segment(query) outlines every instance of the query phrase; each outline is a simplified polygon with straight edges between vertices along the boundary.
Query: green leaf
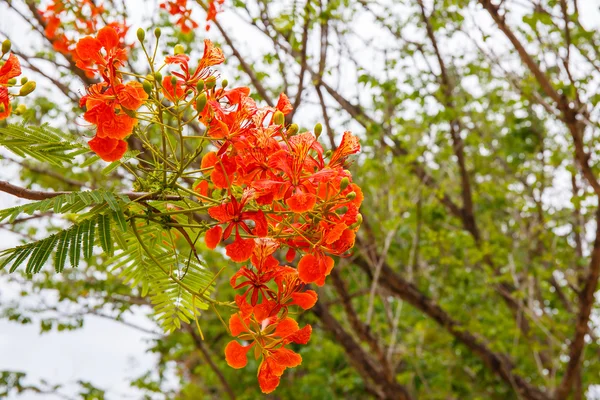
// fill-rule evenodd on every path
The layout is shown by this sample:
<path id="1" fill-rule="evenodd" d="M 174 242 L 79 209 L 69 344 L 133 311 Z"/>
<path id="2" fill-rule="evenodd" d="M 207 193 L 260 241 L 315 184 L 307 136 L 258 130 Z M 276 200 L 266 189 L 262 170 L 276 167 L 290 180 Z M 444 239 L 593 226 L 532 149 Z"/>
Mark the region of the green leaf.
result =
<path id="1" fill-rule="evenodd" d="M 62 272 L 64 269 L 66 261 L 69 248 L 69 235 L 67 231 L 61 232 L 57 247 L 54 258 L 55 271 L 58 273 Z"/>
<path id="2" fill-rule="evenodd" d="M 70 263 L 73 268 L 77 268 L 79 265 L 80 256 L 82 251 L 81 246 L 82 246 L 83 230 L 83 224 L 78 224 L 71 229 L 70 234 L 70 240 L 69 257 Z"/>
<path id="3" fill-rule="evenodd" d="M 95 232 L 95 228 L 96 222 L 93 218 L 92 220 L 87 220 L 87 225 L 84 226 L 83 243 L 83 254 L 85 259 L 88 260 L 92 258 L 93 252 Z"/>
<path id="4" fill-rule="evenodd" d="M 113 251 L 113 245 L 111 235 L 111 220 L 109 215 L 99 214 L 97 218 L 99 238 L 102 249 L 104 250 L 107 255 L 112 255 Z"/>

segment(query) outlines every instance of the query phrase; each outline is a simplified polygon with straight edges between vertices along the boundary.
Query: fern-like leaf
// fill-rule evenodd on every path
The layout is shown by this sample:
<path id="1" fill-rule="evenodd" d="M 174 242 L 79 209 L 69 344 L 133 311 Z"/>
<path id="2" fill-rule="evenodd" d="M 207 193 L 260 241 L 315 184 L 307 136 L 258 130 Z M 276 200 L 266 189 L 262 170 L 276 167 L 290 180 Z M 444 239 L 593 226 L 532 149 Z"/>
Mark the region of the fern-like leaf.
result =
<path id="1" fill-rule="evenodd" d="M 28 157 L 60 167 L 65 165 L 63 163 L 73 164 L 76 155 L 89 152 L 89 148 L 84 143 L 75 141 L 73 136 L 51 127 L 45 124 L 40 126 L 10 124 L 5 127 L 0 127 L 0 144 L 12 152 L 24 158 Z"/>

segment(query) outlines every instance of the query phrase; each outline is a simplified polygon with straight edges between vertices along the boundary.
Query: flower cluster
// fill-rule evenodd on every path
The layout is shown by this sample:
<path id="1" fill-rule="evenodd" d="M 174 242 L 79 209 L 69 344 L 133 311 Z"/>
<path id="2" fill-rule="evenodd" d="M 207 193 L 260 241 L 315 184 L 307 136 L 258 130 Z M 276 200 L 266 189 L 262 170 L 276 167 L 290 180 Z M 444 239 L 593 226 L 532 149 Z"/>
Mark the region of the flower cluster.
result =
<path id="1" fill-rule="evenodd" d="M 11 103 L 11 98 L 18 96 L 26 96 L 35 90 L 37 84 L 33 81 L 29 81 L 25 76 L 20 81 L 20 86 L 17 82 L 16 78 L 21 75 L 21 68 L 19 60 L 14 54 L 10 53 L 11 44 L 9 40 L 5 40 L 2 44 L 0 55 L 0 120 L 6 119 L 13 111 Z M 8 88 L 20 87 L 19 93 L 11 93 Z M 1 61 L 7 53 L 8 55 L 6 61 Z M 16 109 L 24 108 L 23 104 Z"/>
<path id="2" fill-rule="evenodd" d="M 160 8 L 166 10 L 169 14 L 177 17 L 175 24 L 178 25 L 183 33 L 188 33 L 199 26 L 197 22 L 192 19 L 192 10 L 188 5 L 188 0 L 167 0 L 160 4 Z M 209 21 L 214 21 L 219 11 L 218 5 L 223 5 L 224 0 L 209 0 L 208 4 L 206 21 L 207 23 L 206 28 L 207 32 L 210 28 Z"/>
<path id="3" fill-rule="evenodd" d="M 92 149 L 106 161 L 119 160 L 126 148 L 125 138 L 137 123 L 135 111 L 146 102 L 151 124 L 164 112 L 182 121 L 184 114 L 194 111 L 187 123 L 197 118 L 205 129 L 198 137 L 212 146 L 207 152 L 200 146 L 192 155 L 190 163 L 201 155 L 200 170 L 185 174 L 197 179 L 192 189 L 213 221 L 203 226 L 205 246 L 213 250 L 223 243 L 226 254 L 232 261 L 243 264 L 230 280 L 231 287 L 242 292 L 235 298 L 236 310 L 228 321 L 231 334 L 237 338 L 226 345 L 225 354 L 229 366 L 240 369 L 246 365 L 248 352 L 253 349 L 255 358 L 260 360 L 258 379 L 264 393 L 275 390 L 284 371 L 301 364 L 301 356 L 287 347 L 292 344 L 306 344 L 311 336 L 310 324 L 301 328 L 292 317 L 299 309 L 308 310 L 317 302 L 317 293 L 306 286 L 310 284 L 322 286 L 334 265 L 333 256 L 346 256 L 354 244 L 355 234 L 362 220 L 358 210 L 364 197 L 346 167 L 348 157 L 360 151 L 359 139 L 346 131 L 337 149 L 325 153 L 318 140 L 322 128 L 318 124 L 313 132 L 301 131 L 296 124 L 285 124 L 285 117 L 294 110 L 286 94 L 281 94 L 275 107 L 259 107 L 246 87 L 227 88 L 226 80 L 218 87 L 214 67 L 224 62 L 223 52 L 206 39 L 203 57 L 194 65 L 180 46 L 146 77 L 143 84 L 135 81 L 124 83 L 119 69 L 125 64 L 127 53 L 120 47 L 118 34 L 110 26 L 99 30 L 97 37 L 85 37 L 77 43 L 77 56 L 86 63 L 86 71 L 101 75 L 102 82 L 91 86 L 81 102 L 86 109 L 84 119 L 97 126 L 97 135 L 89 144 Z M 182 144 L 180 158 L 184 161 L 184 137 L 180 127 L 173 130 Z M 172 171 L 177 180 L 185 166 Z M 281 264 L 283 259 L 291 264 L 298 260 L 297 268 Z M 161 129 L 163 139 L 172 133 L 167 129 Z M 145 33 L 138 30 L 138 38 L 143 41 Z"/>
<path id="4" fill-rule="evenodd" d="M 246 366 L 248 351 L 253 348 L 255 357 L 261 359 L 258 377 L 261 388 L 265 393 L 274 391 L 285 369 L 299 365 L 302 357 L 285 346 L 292 343 L 305 344 L 310 339 L 311 326 L 300 329 L 288 311 L 289 306 L 297 306 L 305 310 L 311 308 L 317 300 L 316 292 L 306 289 L 307 284 L 323 285 L 334 264 L 333 255 L 343 256 L 353 247 L 356 233 L 362 219 L 358 211 L 363 198 L 360 188 L 351 182 L 351 175 L 346 169 L 346 159 L 360 150 L 358 139 L 348 132 L 344 133 L 341 143 L 335 151 L 325 154 L 317 138 L 321 128 L 317 127 L 315 132 L 299 132 L 298 125 L 285 125 L 285 116 L 292 111 L 291 103 L 283 93 L 275 107 L 259 107 L 251 97 L 249 88 L 216 88 L 210 66 L 223 62 L 222 53 L 206 40 L 205 54 L 194 72 L 190 71 L 188 55 L 167 56 L 166 63 L 179 68 L 163 79 L 164 96 L 173 102 L 188 102 L 203 95 L 202 107 L 197 109 L 199 117 L 214 148 L 203 156 L 201 163 L 202 175 L 194 186 L 199 199 L 211 205 L 217 198 L 219 203 L 208 207 L 208 214 L 215 221 L 205 234 L 207 248 L 214 249 L 221 243 L 225 243 L 225 252 L 232 261 L 244 264 L 231 279 L 231 286 L 244 292 L 235 298 L 239 311 L 232 315 L 229 324 L 232 335 L 239 339 L 229 343 L 225 351 L 228 364 L 236 369 Z M 279 249 L 286 249 L 285 260 L 290 263 L 299 257 L 298 268 L 282 266 L 274 254 Z"/>
<path id="5" fill-rule="evenodd" d="M 123 139 L 131 134 L 138 120 L 130 115 L 143 105 L 148 96 L 144 90 L 142 84 L 136 81 L 124 82 L 118 68 L 124 65 L 127 59 L 126 51 L 120 47 L 120 39 L 118 34 L 112 27 L 108 26 L 100 29 L 96 38 L 87 36 L 77 42 L 76 51 L 79 58 L 84 64 L 79 67 L 92 74 L 98 73 L 102 78 L 103 82 L 91 85 L 80 101 L 80 105 L 86 109 L 83 119 L 97 126 L 96 136 L 89 143 L 90 148 L 105 161 L 114 161 L 120 159 L 127 149 L 127 144 Z"/>
<path id="6" fill-rule="evenodd" d="M 88 77 L 93 78 L 93 72 L 88 71 L 89 61 L 81 59 L 76 50 L 76 45 L 78 38 L 95 33 L 106 15 L 106 11 L 101 2 L 90 0 L 53 0 L 43 9 L 37 10 L 44 25 L 44 31 L 45 35 L 51 42 L 55 50 L 66 56 L 71 57 L 77 66 L 85 70 Z M 121 45 L 122 44 L 128 27 L 123 23 L 113 22 L 109 24 L 118 34 Z"/>

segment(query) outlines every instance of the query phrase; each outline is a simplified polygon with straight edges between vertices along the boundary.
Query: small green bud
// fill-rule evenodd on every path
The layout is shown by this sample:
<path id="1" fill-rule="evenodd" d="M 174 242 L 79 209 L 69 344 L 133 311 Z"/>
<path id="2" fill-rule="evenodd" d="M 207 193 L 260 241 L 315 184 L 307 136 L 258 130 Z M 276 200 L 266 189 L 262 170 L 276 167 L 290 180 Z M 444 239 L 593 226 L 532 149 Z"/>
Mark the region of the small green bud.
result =
<path id="1" fill-rule="evenodd" d="M 18 81 L 14 78 L 10 79 L 9 79 L 7 83 L 9 84 L 7 85 L 14 86 L 17 82 Z"/>
<path id="2" fill-rule="evenodd" d="M 162 74 L 159 72 L 155 72 L 154 77 L 155 81 L 160 82 L 158 83 L 162 82 Z"/>
<path id="3" fill-rule="evenodd" d="M 27 84 L 28 79 L 27 77 L 23 77 L 23 79 L 22 77 L 20 82 L 23 86 L 26 82 Z"/>
<path id="4" fill-rule="evenodd" d="M 324 155 L 325 158 L 327 158 L 331 156 L 332 152 L 331 150 L 327 150 Z"/>
<path id="5" fill-rule="evenodd" d="M 203 111 L 207 103 L 207 97 L 205 93 L 202 93 L 197 97 L 196 102 L 196 110 L 200 113 Z"/>
<path id="6" fill-rule="evenodd" d="M 214 88 L 216 85 L 216 78 L 212 77 L 210 77 L 208 81 L 205 82 L 205 84 L 206 88 L 210 90 Z"/>
<path id="7" fill-rule="evenodd" d="M 356 192 L 353 191 L 351 192 L 346 195 L 346 199 L 350 200 L 354 200 L 356 197 Z"/>
<path id="8" fill-rule="evenodd" d="M 361 215 L 360 212 L 357 216 L 357 221 L 351 225 L 350 224 L 349 229 L 355 229 L 361 225 L 363 221 L 362 213 Z"/>
<path id="9" fill-rule="evenodd" d="M 314 133 L 317 139 L 321 135 L 323 128 L 322 124 L 321 123 L 317 123 L 314 128 Z"/>
<path id="10" fill-rule="evenodd" d="M 143 89 L 149 96 L 152 92 L 152 89 L 153 87 L 150 81 L 145 80 L 143 83 Z"/>
<path id="11" fill-rule="evenodd" d="M 145 30 L 141 28 L 138 28 L 137 32 L 137 37 L 140 42 L 143 42 L 145 38 Z"/>
<path id="12" fill-rule="evenodd" d="M 14 114 L 17 115 L 23 115 L 27 110 L 27 108 L 25 104 L 19 104 L 14 110 Z"/>
<path id="13" fill-rule="evenodd" d="M 149 81 L 152 82 L 154 81 L 154 76 L 151 74 L 147 74 L 145 78 Z"/>
<path id="14" fill-rule="evenodd" d="M 225 78 L 222 82 L 222 87 L 225 88 L 227 87 L 228 83 L 228 82 Z"/>
<path id="15" fill-rule="evenodd" d="M 340 188 L 342 191 L 346 189 L 349 186 L 350 182 L 348 178 L 349 177 L 345 177 L 341 180 L 340 184 Z"/>
<path id="16" fill-rule="evenodd" d="M 176 55 L 183 54 L 185 51 L 184 45 L 178 44 L 174 47 L 174 54 Z"/>
<path id="17" fill-rule="evenodd" d="M 172 76 L 171 79 L 171 84 L 175 87 L 177 83 L 177 78 L 174 76 Z"/>
<path id="18" fill-rule="evenodd" d="M 197 90 L 199 93 L 203 91 L 205 86 L 205 84 L 204 80 L 199 80 L 196 86 Z"/>
<path id="19" fill-rule="evenodd" d="M 160 38 L 161 34 L 161 30 L 158 26 L 156 29 L 155 27 L 154 34 L 157 39 Z"/>
<path id="20" fill-rule="evenodd" d="M 285 119 L 284 114 L 280 111 L 276 111 L 273 116 L 273 123 L 277 125 L 283 125 L 285 121 Z"/>
<path id="21" fill-rule="evenodd" d="M 298 132 L 299 128 L 297 124 L 293 123 L 295 124 L 291 124 L 287 129 L 287 133 L 289 136 L 293 136 L 294 135 Z"/>
<path id="22" fill-rule="evenodd" d="M 26 96 L 31 93 L 36 89 L 36 82 L 34 81 L 28 81 L 26 84 L 21 87 L 19 94 L 21 96 Z"/>
<path id="23" fill-rule="evenodd" d="M 2 53 L 5 54 L 9 52 L 11 48 L 11 41 L 7 39 L 2 42 Z"/>

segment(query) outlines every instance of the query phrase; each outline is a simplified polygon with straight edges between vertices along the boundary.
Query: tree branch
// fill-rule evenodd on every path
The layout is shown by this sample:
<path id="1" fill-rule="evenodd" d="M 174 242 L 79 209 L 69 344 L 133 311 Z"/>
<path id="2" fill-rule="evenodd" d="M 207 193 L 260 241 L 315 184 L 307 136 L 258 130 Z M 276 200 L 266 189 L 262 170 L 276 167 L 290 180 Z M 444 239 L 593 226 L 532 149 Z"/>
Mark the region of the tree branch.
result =
<path id="1" fill-rule="evenodd" d="M 62 195 L 69 194 L 74 192 L 69 191 L 47 192 L 27 189 L 25 188 L 13 185 L 5 181 L 0 181 L 0 191 L 7 193 L 20 198 L 39 201 L 56 197 Z M 140 200 L 163 200 L 174 201 L 181 200 L 182 196 L 170 195 L 165 196 L 158 193 L 136 192 L 126 192 L 121 194 L 133 201 Z"/>

